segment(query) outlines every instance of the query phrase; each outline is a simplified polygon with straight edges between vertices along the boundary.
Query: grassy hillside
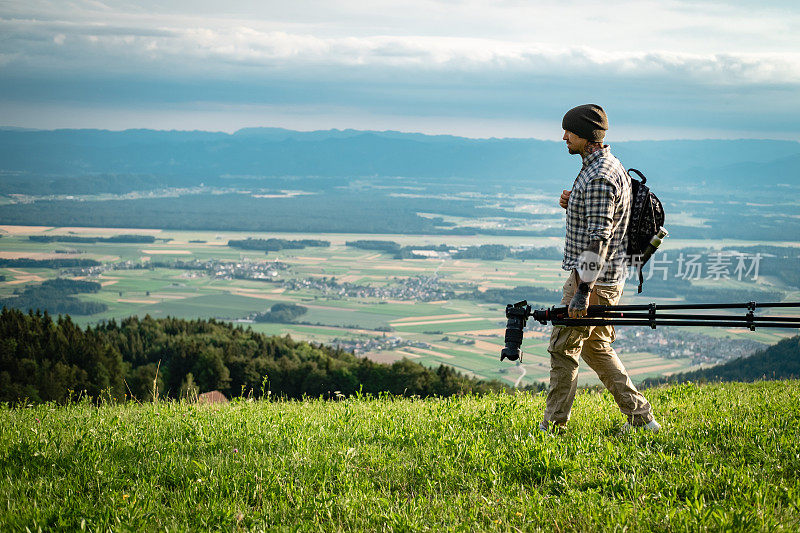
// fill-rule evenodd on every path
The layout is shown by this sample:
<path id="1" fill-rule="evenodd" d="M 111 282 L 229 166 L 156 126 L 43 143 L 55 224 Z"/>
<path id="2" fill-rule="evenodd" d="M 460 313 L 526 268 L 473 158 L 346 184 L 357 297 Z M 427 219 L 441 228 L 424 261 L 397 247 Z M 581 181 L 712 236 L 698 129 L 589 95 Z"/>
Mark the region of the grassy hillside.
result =
<path id="1" fill-rule="evenodd" d="M 543 409 L 544 396 L 525 394 L 451 397 L 447 399 L 346 399 L 339 401 L 256 402 L 238 401 L 222 406 L 169 403 L 94 406 L 85 402 L 58 408 L 48 404 L 27 408 L 0 408 L 0 530 L 77 530 L 157 530 L 259 530 L 344 531 L 541 530 L 608 531 L 725 530 L 796 531 L 800 525 L 800 438 L 800 381 L 698 386 L 690 384 L 648 390 L 647 395 L 664 427 L 663 433 L 616 436 L 622 420 L 608 393 L 580 392 L 568 432 L 558 436 L 540 434 L 536 428 Z"/>

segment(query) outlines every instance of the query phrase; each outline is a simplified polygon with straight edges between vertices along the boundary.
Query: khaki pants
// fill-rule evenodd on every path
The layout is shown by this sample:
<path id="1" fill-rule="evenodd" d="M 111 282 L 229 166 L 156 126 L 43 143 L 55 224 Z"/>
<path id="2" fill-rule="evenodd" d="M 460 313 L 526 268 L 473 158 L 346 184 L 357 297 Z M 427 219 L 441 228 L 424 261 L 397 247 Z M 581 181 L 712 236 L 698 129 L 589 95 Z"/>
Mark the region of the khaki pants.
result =
<path id="1" fill-rule="evenodd" d="M 600 380 L 612 394 L 621 411 L 632 425 L 644 425 L 652 420 L 651 406 L 641 393 L 635 387 L 611 345 L 615 338 L 614 326 L 578 326 L 572 327 L 554 326 L 548 350 L 551 355 L 550 383 L 544 416 L 545 423 L 565 424 L 569 418 L 576 391 L 579 361 L 579 355 L 596 372 Z M 595 285 L 589 297 L 589 305 L 616 305 L 621 296 L 623 286 L 599 286 Z M 569 305 L 577 286 L 574 270 L 563 287 L 562 305 Z"/>

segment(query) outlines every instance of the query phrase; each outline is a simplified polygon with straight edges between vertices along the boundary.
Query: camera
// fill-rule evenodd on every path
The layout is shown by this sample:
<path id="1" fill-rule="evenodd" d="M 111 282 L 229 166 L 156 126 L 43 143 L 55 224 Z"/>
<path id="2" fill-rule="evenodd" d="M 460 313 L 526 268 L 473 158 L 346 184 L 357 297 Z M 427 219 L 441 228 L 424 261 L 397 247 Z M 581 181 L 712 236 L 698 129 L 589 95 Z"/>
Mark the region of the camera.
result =
<path id="1" fill-rule="evenodd" d="M 507 304 L 506 309 L 506 313 L 507 323 L 505 335 L 505 348 L 502 349 L 500 361 L 507 359 L 514 361 L 520 360 L 522 356 L 521 346 L 523 338 L 523 330 L 531 313 L 531 306 L 527 304 L 526 300 L 512 304 Z"/>

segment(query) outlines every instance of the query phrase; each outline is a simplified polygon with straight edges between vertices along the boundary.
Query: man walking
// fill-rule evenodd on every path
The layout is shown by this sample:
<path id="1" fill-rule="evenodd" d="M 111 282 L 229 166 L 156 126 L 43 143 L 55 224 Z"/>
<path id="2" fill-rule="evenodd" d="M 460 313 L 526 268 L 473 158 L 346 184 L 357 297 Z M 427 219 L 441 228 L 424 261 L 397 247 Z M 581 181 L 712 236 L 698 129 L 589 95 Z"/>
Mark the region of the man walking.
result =
<path id="1" fill-rule="evenodd" d="M 621 297 L 626 276 L 625 258 L 627 242 L 626 233 L 630 208 L 631 190 L 630 179 L 621 163 L 602 142 L 608 129 L 606 112 L 599 105 L 587 104 L 570 109 L 562 119 L 563 136 L 570 154 L 582 156 L 582 167 L 570 191 L 563 191 L 559 203 L 566 211 L 566 236 L 563 269 L 569 272 L 563 291 L 562 305 L 568 305 L 569 316 L 576 319 L 585 316 L 589 305 L 616 305 Z M 590 366 L 613 396 L 621 411 L 628 419 L 622 430 L 640 427 L 656 432 L 661 428 L 653 418 L 651 406 L 634 385 L 611 345 L 615 338 L 614 327 L 610 326 L 554 326 L 548 350 L 551 355 L 550 385 L 541 430 L 556 429 L 568 421 L 576 392 L 579 356 Z"/>

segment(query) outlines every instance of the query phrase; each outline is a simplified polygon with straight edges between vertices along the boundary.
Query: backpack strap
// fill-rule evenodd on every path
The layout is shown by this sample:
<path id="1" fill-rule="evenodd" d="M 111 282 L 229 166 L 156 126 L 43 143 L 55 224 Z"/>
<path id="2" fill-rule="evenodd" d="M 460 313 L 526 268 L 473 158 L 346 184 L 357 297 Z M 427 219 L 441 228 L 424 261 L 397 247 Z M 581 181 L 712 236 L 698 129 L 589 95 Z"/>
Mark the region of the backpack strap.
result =
<path id="1" fill-rule="evenodd" d="M 641 264 L 637 266 L 638 272 L 638 281 L 637 294 L 641 293 L 644 279 L 643 281 L 643 269 Z"/>
<path id="2" fill-rule="evenodd" d="M 632 172 L 638 175 L 641 180 L 641 183 L 644 184 L 646 183 L 646 177 L 638 170 L 634 168 L 630 168 L 629 170 L 628 168 L 628 173 Z"/>

